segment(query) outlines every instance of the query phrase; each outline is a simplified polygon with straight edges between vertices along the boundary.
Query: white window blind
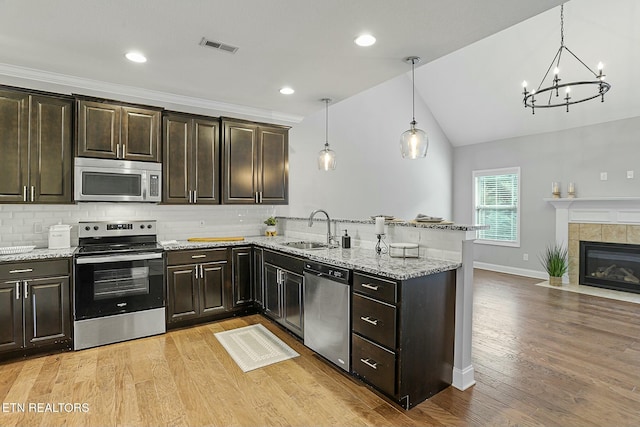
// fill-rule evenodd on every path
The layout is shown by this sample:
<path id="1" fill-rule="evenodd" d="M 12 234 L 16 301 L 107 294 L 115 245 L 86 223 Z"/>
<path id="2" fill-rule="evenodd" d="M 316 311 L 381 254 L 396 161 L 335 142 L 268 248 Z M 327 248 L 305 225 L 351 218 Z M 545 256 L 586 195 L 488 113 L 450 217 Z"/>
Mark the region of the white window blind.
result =
<path id="1" fill-rule="evenodd" d="M 474 201 L 476 223 L 490 226 L 485 230 L 479 230 L 477 238 L 485 243 L 490 243 L 510 245 L 519 245 L 519 198 L 520 172 L 519 168 L 507 168 L 507 169 L 476 171 L 474 173 L 475 188 Z"/>

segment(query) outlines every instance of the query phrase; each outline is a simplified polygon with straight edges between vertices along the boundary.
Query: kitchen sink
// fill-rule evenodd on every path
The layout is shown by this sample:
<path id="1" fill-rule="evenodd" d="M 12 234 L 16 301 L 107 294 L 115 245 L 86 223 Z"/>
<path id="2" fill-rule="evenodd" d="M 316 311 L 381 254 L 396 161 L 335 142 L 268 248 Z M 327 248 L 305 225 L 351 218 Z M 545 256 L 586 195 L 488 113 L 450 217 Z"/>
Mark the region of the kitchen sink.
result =
<path id="1" fill-rule="evenodd" d="M 324 243 L 309 241 L 295 241 L 293 242 L 286 242 L 282 244 L 285 246 L 290 247 L 298 249 L 308 250 L 317 249 L 323 249 L 328 248 L 328 244 Z"/>

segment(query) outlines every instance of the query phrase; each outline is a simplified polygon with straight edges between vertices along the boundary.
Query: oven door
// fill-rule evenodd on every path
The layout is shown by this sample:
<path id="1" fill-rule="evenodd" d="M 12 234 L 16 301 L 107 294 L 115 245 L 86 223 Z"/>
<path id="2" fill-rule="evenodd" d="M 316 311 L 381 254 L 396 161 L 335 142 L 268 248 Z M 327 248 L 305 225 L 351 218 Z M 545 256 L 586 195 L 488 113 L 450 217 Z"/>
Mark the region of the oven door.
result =
<path id="1" fill-rule="evenodd" d="M 163 307 L 164 303 L 164 265 L 162 253 L 156 252 L 111 255 L 83 256 L 75 259 L 75 277 L 74 281 L 75 293 L 75 320 L 86 319 Z"/>

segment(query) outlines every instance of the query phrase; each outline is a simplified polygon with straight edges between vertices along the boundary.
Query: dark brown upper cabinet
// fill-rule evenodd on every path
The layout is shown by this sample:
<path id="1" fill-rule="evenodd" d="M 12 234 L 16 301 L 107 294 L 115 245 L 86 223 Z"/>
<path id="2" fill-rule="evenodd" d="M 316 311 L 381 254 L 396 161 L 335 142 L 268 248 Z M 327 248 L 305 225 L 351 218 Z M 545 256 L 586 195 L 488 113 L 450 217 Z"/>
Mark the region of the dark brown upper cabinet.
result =
<path id="1" fill-rule="evenodd" d="M 214 118 L 177 113 L 166 113 L 163 118 L 163 150 L 164 154 L 163 165 L 163 202 L 173 204 L 220 204 L 219 191 L 219 120 Z"/>
<path id="2" fill-rule="evenodd" d="M 223 133 L 223 151 L 222 202 L 226 204 L 288 204 L 288 127 L 242 121 L 230 119 L 222 119 Z"/>
<path id="3" fill-rule="evenodd" d="M 73 102 L 71 98 L 52 96 L 2 88 L 0 94 L 0 203 L 72 203 L 72 170 Z"/>
<path id="4" fill-rule="evenodd" d="M 157 162 L 161 162 L 161 108 L 137 106 L 108 101 L 77 98 L 77 124 L 76 155 L 82 157 L 87 157 Z"/>

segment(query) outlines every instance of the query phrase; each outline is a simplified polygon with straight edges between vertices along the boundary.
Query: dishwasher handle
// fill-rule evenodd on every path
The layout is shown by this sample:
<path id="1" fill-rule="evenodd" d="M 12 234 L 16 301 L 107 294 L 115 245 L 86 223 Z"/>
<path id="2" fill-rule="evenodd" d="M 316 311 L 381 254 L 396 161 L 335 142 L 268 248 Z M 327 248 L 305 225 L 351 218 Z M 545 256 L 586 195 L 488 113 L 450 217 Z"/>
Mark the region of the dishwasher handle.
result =
<path id="1" fill-rule="evenodd" d="M 350 270 L 345 269 L 325 264 L 313 263 L 309 262 L 305 262 L 304 273 L 319 277 L 322 277 L 327 279 L 345 284 L 350 284 Z"/>

